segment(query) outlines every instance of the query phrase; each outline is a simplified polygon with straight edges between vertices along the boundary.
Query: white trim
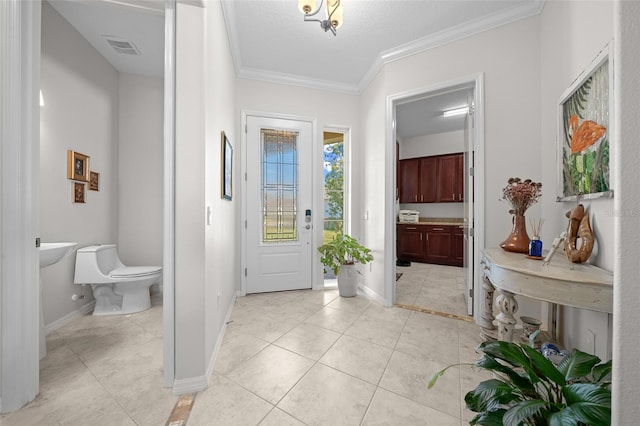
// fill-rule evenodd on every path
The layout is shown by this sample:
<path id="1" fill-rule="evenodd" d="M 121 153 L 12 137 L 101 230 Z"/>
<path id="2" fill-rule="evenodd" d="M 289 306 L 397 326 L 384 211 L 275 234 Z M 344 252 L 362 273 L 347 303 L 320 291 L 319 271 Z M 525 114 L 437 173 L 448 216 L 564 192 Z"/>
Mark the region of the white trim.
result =
<path id="1" fill-rule="evenodd" d="M 390 306 L 385 303 L 385 299 L 376 293 L 368 287 L 362 283 L 359 283 L 358 288 L 359 291 L 364 297 L 377 303 L 384 306 Z"/>
<path id="2" fill-rule="evenodd" d="M 360 90 L 359 85 L 343 83 L 332 81 L 312 78 L 291 74 L 246 67 L 241 67 L 237 75 L 238 78 L 242 78 L 296 86 L 340 93 L 352 95 L 356 95 L 360 94 Z"/>
<path id="3" fill-rule="evenodd" d="M 205 390 L 208 386 L 208 376 L 204 375 L 185 379 L 179 379 L 174 381 L 173 385 L 172 394 L 175 395 L 182 395 L 186 394 L 195 393 Z"/>
<path id="4" fill-rule="evenodd" d="M 0 243 L 2 254 L 0 261 L 0 324 L 2 328 L 0 334 L 0 412 L 5 413 L 17 410 L 35 398 L 39 390 L 39 337 L 40 333 L 39 274 L 38 249 L 34 246 L 38 228 L 39 208 L 39 99 L 41 3 L 17 0 L 4 0 L 0 6 L 0 59 L 1 63 L 0 132 L 0 197 Z"/>
<path id="5" fill-rule="evenodd" d="M 207 386 L 209 385 L 209 381 L 214 371 L 215 363 L 217 359 L 227 330 L 227 326 L 230 320 L 234 307 L 237 296 L 234 294 L 230 305 L 225 317 L 224 323 L 222 328 L 218 336 L 211 358 L 210 358 L 206 372 L 207 382 Z"/>
<path id="6" fill-rule="evenodd" d="M 474 168 L 474 248 L 474 319 L 479 317 L 481 298 L 481 284 L 480 251 L 484 246 L 484 230 L 485 226 L 484 209 L 484 73 L 468 76 L 388 96 L 386 109 L 387 123 L 387 138 L 385 146 L 385 219 L 385 248 L 384 275 L 385 283 L 384 306 L 392 306 L 395 296 L 395 236 L 396 230 L 395 209 L 395 183 L 396 173 L 395 150 L 395 107 L 400 104 L 425 97 L 431 93 L 444 91 L 451 89 L 473 88 L 475 101 L 474 152 L 475 157 Z"/>
<path id="7" fill-rule="evenodd" d="M 318 136 L 317 118 L 286 114 L 272 113 L 248 110 L 241 110 L 241 147 L 242 151 L 241 166 L 242 202 L 241 211 L 242 246 L 241 253 L 241 283 L 240 296 L 245 296 L 247 289 L 247 278 L 244 272 L 248 266 L 247 253 L 247 230 L 244 225 L 247 220 L 246 200 L 247 194 L 247 184 L 245 179 L 247 171 L 247 134 L 246 129 L 248 116 L 308 122 L 312 124 L 312 161 L 314 161 L 314 167 L 318 167 L 317 164 Z M 315 249 L 314 258 L 312 264 L 311 289 L 321 289 L 318 279 L 319 258 Z M 319 214 L 312 214 L 312 225 L 314 230 L 323 225 Z M 312 197 L 312 207 L 313 211 L 318 211 L 319 207 L 318 202 L 318 197 Z M 313 238 L 312 244 L 316 244 L 315 238 Z"/>
<path id="8" fill-rule="evenodd" d="M 95 299 L 77 309 L 49 324 L 45 328 L 45 335 L 48 335 L 67 324 L 75 319 L 79 318 L 88 314 L 92 312 L 95 305 Z"/>
<path id="9" fill-rule="evenodd" d="M 176 7 L 175 0 L 165 0 L 165 48 L 164 93 L 164 163 L 163 190 L 164 194 L 163 209 L 163 298 L 163 373 L 165 386 L 170 387 L 174 384 L 175 372 L 175 234 L 175 48 L 175 25 Z"/>

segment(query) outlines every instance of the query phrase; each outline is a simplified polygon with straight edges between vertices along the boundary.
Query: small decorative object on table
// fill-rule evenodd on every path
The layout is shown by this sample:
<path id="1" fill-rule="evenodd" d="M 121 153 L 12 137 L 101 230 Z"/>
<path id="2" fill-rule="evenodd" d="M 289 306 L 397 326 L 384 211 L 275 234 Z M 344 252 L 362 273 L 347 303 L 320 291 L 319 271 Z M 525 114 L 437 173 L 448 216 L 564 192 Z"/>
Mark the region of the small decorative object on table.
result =
<path id="1" fill-rule="evenodd" d="M 569 223 L 567 233 L 567 237 L 564 241 L 564 249 L 570 261 L 574 263 L 582 263 L 587 261 L 591 254 L 594 246 L 595 240 L 592 230 L 590 226 L 589 217 L 585 210 L 583 204 L 579 205 L 565 214 L 569 219 Z M 581 246 L 577 247 L 578 237 L 581 241 Z"/>
<path id="2" fill-rule="evenodd" d="M 538 220 L 540 221 L 531 220 L 531 225 L 533 236 L 529 244 L 529 250 L 528 257 L 535 259 L 542 259 L 542 242 L 540 239 L 540 235 L 543 223 L 543 219 Z"/>
<path id="3" fill-rule="evenodd" d="M 507 186 L 503 190 L 503 195 L 502 199 L 509 203 L 511 209 L 508 211 L 513 215 L 512 219 L 513 227 L 510 235 L 499 246 L 508 252 L 528 253 L 530 240 L 526 230 L 526 223 L 524 215 L 527 209 L 537 202 L 542 193 L 541 192 L 542 183 L 536 183 L 529 179 L 522 181 L 519 177 L 509 178 Z"/>

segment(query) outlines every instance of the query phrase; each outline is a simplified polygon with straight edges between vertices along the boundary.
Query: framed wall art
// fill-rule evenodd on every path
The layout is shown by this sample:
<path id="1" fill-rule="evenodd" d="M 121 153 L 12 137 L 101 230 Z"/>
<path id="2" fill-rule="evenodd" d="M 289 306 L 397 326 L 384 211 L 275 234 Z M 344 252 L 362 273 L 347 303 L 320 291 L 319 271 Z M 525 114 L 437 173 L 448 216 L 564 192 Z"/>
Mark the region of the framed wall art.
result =
<path id="1" fill-rule="evenodd" d="M 557 201 L 569 201 L 581 199 L 609 198 L 614 196 L 610 183 L 610 150 L 613 133 L 613 68 L 612 47 L 608 44 L 589 66 L 564 93 L 559 101 L 558 150 L 558 191 Z"/>
<path id="2" fill-rule="evenodd" d="M 90 181 L 89 180 L 89 163 L 90 157 L 86 155 L 70 150 L 68 150 L 68 179 L 86 182 Z"/>
<path id="3" fill-rule="evenodd" d="M 222 156 L 222 176 L 221 183 L 222 198 L 228 200 L 232 200 L 232 184 L 233 148 L 224 131 L 221 133 Z"/>
<path id="4" fill-rule="evenodd" d="M 99 173 L 92 171 L 90 173 L 89 186 L 89 190 L 95 191 L 99 191 Z"/>
<path id="5" fill-rule="evenodd" d="M 84 183 L 78 182 L 73 182 L 73 202 L 76 203 L 85 203 L 86 201 L 86 188 Z"/>

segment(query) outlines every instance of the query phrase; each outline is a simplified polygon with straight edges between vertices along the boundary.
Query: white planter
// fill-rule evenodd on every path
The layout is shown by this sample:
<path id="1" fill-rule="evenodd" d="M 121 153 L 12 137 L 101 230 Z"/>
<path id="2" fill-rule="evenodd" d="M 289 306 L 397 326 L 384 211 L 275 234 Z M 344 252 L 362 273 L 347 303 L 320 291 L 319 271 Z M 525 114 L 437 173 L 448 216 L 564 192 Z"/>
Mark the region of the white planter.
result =
<path id="1" fill-rule="evenodd" d="M 340 296 L 345 297 L 352 297 L 356 296 L 357 292 L 357 271 L 355 265 L 342 265 L 339 273 L 337 277 L 339 293 Z"/>

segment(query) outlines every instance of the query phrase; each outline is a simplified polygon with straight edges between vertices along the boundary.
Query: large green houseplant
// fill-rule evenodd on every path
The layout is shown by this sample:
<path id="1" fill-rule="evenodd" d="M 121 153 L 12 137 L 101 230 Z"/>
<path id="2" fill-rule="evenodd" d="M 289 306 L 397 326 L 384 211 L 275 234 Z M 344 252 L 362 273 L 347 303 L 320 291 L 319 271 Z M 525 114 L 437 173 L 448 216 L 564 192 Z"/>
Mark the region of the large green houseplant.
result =
<path id="1" fill-rule="evenodd" d="M 467 393 L 465 397 L 466 407 L 478 414 L 471 420 L 470 425 L 549 425 L 554 426 L 611 425 L 611 403 L 610 374 L 612 367 L 611 361 L 604 363 L 597 357 L 575 349 L 556 366 L 535 349 L 526 345 L 499 341 L 481 343 L 478 350 L 484 354 L 475 364 L 471 364 L 494 373 L 495 378 L 481 382 L 475 389 Z M 438 379 L 452 365 L 434 374 L 429 384 L 430 389 Z"/>
<path id="2" fill-rule="evenodd" d="M 318 250 L 321 254 L 321 262 L 334 273 L 338 280 L 339 292 L 341 296 L 348 297 L 356 296 L 357 284 L 357 279 L 355 267 L 356 262 L 364 264 L 373 260 L 370 249 L 358 243 L 357 239 L 345 234 L 337 234 L 334 239 L 318 247 Z"/>

